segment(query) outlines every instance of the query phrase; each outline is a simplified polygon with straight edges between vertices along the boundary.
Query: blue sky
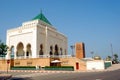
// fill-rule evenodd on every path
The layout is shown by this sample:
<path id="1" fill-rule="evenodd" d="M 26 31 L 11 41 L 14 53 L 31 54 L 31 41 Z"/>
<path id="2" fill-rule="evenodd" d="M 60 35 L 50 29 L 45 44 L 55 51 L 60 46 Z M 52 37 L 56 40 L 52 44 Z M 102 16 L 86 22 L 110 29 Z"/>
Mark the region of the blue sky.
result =
<path id="1" fill-rule="evenodd" d="M 1 41 L 6 42 L 6 30 L 17 27 L 21 26 L 22 22 L 29 21 L 33 18 L 40 13 L 41 9 L 43 13 L 52 24 L 53 26 L 57 28 L 58 31 L 63 33 L 64 34 L 68 37 L 68 45 L 69 55 L 71 52 L 71 50 L 69 46 L 74 44 L 77 42 L 84 42 L 85 44 L 87 58 L 91 56 L 90 52 L 93 51 L 94 53 L 94 55 L 98 55 L 103 57 L 104 58 L 109 55 L 111 55 L 111 49 L 110 44 L 112 44 L 113 48 L 113 52 L 118 54 L 120 55 L 120 9 L 120 0 L 0 0 L 0 40 L 3 40 Z"/>

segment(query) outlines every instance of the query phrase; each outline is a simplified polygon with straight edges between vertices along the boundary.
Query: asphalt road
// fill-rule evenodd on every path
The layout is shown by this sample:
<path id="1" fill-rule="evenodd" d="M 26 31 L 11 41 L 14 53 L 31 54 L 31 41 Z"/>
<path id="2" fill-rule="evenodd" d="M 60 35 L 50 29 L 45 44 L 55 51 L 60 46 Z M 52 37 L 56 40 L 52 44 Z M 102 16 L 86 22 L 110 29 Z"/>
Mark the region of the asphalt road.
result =
<path id="1" fill-rule="evenodd" d="M 64 73 L 54 74 L 50 74 L 46 76 L 47 75 L 33 77 L 30 79 L 35 80 L 120 80 L 120 70 L 115 70 L 117 71 L 105 72 L 89 72 L 85 73 L 87 72 L 81 73 L 76 72 L 78 73 Z"/>
<path id="2" fill-rule="evenodd" d="M 67 73 L 37 73 L 23 72 L 10 72 L 11 75 L 12 73 L 13 77 L 11 80 L 120 80 L 120 69 L 118 70 L 113 71 L 99 72 L 81 72 Z"/>

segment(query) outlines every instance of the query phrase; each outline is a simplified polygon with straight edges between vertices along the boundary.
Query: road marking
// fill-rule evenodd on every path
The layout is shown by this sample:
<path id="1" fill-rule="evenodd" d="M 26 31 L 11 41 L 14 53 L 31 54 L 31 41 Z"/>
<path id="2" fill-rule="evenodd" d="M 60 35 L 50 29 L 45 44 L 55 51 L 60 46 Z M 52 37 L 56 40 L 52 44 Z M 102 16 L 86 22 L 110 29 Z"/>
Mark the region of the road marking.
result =
<path id="1" fill-rule="evenodd" d="M 95 79 L 98 80 L 103 80 L 101 79 Z"/>

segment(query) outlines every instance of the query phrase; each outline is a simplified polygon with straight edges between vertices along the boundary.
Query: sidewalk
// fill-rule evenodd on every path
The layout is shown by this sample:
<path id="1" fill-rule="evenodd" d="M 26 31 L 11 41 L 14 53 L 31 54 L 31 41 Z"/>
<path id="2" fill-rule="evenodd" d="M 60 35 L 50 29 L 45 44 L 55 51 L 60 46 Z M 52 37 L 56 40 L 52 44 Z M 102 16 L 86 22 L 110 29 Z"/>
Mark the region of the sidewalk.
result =
<path id="1" fill-rule="evenodd" d="M 118 64 L 114 64 L 110 67 L 105 70 L 106 71 L 112 71 L 120 69 L 120 63 Z"/>

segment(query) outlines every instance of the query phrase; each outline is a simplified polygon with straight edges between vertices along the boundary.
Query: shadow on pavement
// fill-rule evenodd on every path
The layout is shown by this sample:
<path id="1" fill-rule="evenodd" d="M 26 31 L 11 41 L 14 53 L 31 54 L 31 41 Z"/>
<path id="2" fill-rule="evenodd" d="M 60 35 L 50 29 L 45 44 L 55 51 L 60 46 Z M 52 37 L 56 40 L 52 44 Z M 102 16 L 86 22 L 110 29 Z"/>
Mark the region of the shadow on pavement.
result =
<path id="1" fill-rule="evenodd" d="M 33 80 L 30 78 L 20 78 L 16 77 L 18 78 L 15 77 L 10 79 L 11 80 Z"/>

